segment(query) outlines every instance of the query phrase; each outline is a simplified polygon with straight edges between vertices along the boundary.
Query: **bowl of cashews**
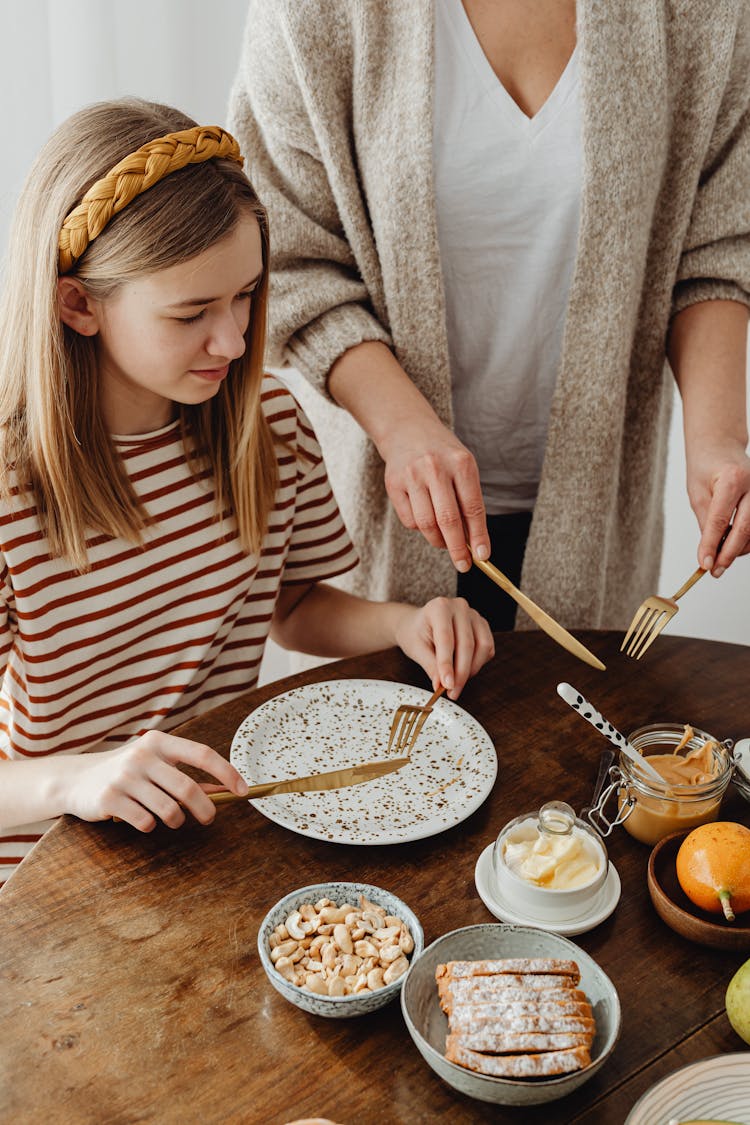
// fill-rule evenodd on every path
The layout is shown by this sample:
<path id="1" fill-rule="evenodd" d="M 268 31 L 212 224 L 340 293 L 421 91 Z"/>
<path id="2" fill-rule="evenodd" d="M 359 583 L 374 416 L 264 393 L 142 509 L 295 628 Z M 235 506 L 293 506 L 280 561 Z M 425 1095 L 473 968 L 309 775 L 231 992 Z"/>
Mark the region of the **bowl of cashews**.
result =
<path id="1" fill-rule="evenodd" d="M 311 1014 L 335 1018 L 363 1015 L 389 1003 L 399 994 L 407 969 L 424 948 L 423 930 L 416 916 L 406 904 L 390 892 L 370 884 L 349 882 L 316 883 L 289 893 L 266 914 L 258 933 L 258 952 L 271 985 L 288 1000 Z"/>

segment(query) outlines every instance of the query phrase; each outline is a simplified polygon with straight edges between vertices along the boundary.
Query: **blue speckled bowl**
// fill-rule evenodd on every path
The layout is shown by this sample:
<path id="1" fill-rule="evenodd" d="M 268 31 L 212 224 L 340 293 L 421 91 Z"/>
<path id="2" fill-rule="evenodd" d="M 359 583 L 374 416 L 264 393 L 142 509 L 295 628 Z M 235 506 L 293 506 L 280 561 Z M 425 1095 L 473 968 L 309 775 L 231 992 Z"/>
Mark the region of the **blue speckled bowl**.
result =
<path id="1" fill-rule="evenodd" d="M 480 924 L 452 931 L 434 941 L 409 968 L 401 995 L 402 1011 L 412 1039 L 427 1063 L 442 1079 L 459 1092 L 483 1101 L 506 1105 L 530 1105 L 544 1103 L 563 1097 L 588 1080 L 605 1062 L 613 1050 L 619 1034 L 621 1017 L 619 999 L 613 984 L 596 962 L 582 949 L 564 937 L 531 927 L 493 924 Z M 448 1020 L 440 1006 L 435 971 L 438 965 L 453 960 L 477 960 L 515 957 L 571 959 L 577 961 L 581 974 L 580 987 L 587 995 L 594 1011 L 597 1028 L 589 1067 L 562 1076 L 522 1080 L 481 1075 L 447 1060 L 444 1054 Z"/>
<path id="2" fill-rule="evenodd" d="M 404 902 L 388 891 L 370 884 L 346 882 L 330 882 L 311 885 L 294 891 L 282 898 L 266 915 L 258 931 L 258 949 L 260 958 L 270 983 L 286 999 L 306 1011 L 316 1015 L 335 1018 L 361 1016 L 390 1003 L 400 991 L 406 975 L 374 992 L 341 997 L 326 997 L 308 991 L 286 980 L 275 968 L 270 958 L 269 939 L 276 926 L 285 921 L 291 912 L 306 902 L 314 902 L 325 897 L 340 905 L 347 901 L 358 906 L 360 895 L 386 909 L 388 914 L 401 918 L 407 925 L 414 941 L 414 949 L 409 956 L 410 963 L 420 955 L 424 947 L 423 930 L 416 916 Z"/>

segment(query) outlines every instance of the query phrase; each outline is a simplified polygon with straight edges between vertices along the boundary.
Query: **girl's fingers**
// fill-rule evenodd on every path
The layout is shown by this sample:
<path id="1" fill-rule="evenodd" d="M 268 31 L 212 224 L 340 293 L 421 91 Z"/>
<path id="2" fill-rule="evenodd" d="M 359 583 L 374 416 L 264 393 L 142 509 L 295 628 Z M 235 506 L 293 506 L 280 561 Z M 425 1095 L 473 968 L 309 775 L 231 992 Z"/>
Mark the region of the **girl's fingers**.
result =
<path id="1" fill-rule="evenodd" d="M 456 639 L 453 618 L 453 601 L 443 598 L 438 598 L 429 603 L 429 614 L 428 618 L 434 653 L 435 668 L 439 682 L 446 687 L 451 698 L 455 686 L 454 665 L 455 643 Z"/>
<path id="2" fill-rule="evenodd" d="M 185 812 L 176 798 L 169 792 L 163 789 L 146 776 L 130 782 L 126 792 L 126 796 L 140 805 L 148 812 L 167 826 L 174 829 L 180 827 L 185 821 Z"/>
<path id="3" fill-rule="evenodd" d="M 139 831 L 146 833 L 151 832 L 155 827 L 157 822 L 155 817 L 137 801 L 124 793 L 120 793 L 108 802 L 109 815 L 129 824 Z"/>
<path id="4" fill-rule="evenodd" d="M 224 787 L 241 796 L 247 792 L 247 784 L 235 768 L 228 761 L 207 745 L 197 743 L 171 735 L 160 735 L 166 741 L 161 757 L 173 764 L 181 762 L 202 770 Z"/>
<path id="5" fill-rule="evenodd" d="M 463 599 L 456 599 L 453 622 L 454 632 L 454 656 L 453 660 L 454 676 L 454 690 L 449 697 L 456 699 L 465 685 L 471 673 L 475 644 L 475 638 L 472 617 L 473 612 Z"/>
<path id="6" fill-rule="evenodd" d="M 470 676 L 475 675 L 495 654 L 495 645 L 493 635 L 488 623 L 480 614 L 474 611 L 472 619 L 472 625 L 474 637 L 474 646 Z"/>
<path id="7" fill-rule="evenodd" d="M 182 818 L 178 822 L 171 809 L 172 819 L 164 821 L 171 827 L 177 827 L 184 822 L 186 812 L 190 813 L 199 823 L 208 824 L 213 820 L 216 808 L 204 789 L 195 781 L 176 767 L 162 761 L 156 761 L 150 773 L 151 780 L 158 790 L 177 803 Z M 158 811 L 150 804 L 154 812 Z"/>

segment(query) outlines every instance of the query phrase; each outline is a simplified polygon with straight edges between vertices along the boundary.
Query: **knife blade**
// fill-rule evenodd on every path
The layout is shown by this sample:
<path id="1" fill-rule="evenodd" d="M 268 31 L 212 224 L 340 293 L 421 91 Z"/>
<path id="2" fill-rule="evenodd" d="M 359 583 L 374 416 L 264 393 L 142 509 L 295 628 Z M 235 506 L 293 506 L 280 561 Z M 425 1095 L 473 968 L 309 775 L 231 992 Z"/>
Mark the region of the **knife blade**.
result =
<path id="1" fill-rule="evenodd" d="M 502 589 L 513 598 L 538 625 L 561 646 L 587 664 L 600 670 L 605 670 L 605 665 L 581 643 L 512 583 L 505 574 L 490 563 L 478 559 L 472 552 L 473 563 Z"/>
<path id="2" fill-rule="evenodd" d="M 255 784 L 250 786 L 248 793 L 242 796 L 229 792 L 208 793 L 209 798 L 217 805 L 232 802 L 241 801 L 293 792 L 310 792 L 342 788 L 370 781 L 398 770 L 410 761 L 409 756 L 385 760 L 381 760 L 303 777 Z"/>

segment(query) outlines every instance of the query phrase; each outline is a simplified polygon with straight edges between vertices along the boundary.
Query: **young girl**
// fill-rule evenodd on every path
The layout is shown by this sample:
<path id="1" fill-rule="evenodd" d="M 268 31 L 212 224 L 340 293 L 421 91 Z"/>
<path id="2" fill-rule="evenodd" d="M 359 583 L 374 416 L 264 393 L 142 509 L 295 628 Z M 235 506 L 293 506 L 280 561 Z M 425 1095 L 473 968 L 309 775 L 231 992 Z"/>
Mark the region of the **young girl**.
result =
<path id="1" fill-rule="evenodd" d="M 289 391 L 262 371 L 266 310 L 268 235 L 265 213 L 244 173 L 237 143 L 222 128 L 202 128 L 170 107 L 130 100 L 91 106 L 64 122 L 41 152 L 22 194 L 15 221 L 0 319 L 0 521 L 2 684 L 0 726 L 0 879 L 7 876 L 53 818 L 67 811 L 91 822 L 115 815 L 142 831 L 183 824 L 186 812 L 207 824 L 216 812 L 204 789 L 178 768 L 196 766 L 239 795 L 247 788 L 237 771 L 214 751 L 165 732 L 255 684 L 267 635 L 287 647 L 324 656 L 346 656 L 397 644 L 454 697 L 494 651 L 488 625 L 463 602 L 435 599 L 424 607 L 366 602 L 319 582 L 352 568 L 357 560 L 335 505 L 315 435 Z"/>

